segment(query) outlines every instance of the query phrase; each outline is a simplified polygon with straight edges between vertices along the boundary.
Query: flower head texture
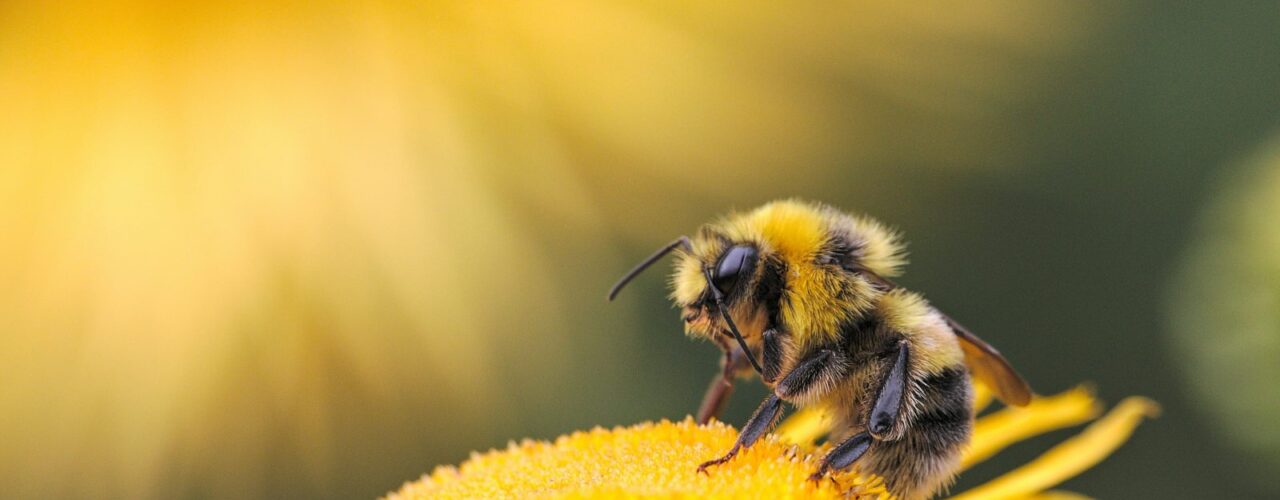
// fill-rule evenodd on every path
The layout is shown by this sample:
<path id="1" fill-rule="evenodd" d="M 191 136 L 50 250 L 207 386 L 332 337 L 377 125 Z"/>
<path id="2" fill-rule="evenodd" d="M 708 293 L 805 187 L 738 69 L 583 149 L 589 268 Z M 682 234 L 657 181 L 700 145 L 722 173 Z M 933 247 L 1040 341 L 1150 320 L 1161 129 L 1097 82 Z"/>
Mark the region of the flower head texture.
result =
<path id="1" fill-rule="evenodd" d="M 611 498 L 633 496 L 653 497 L 672 496 L 710 498 L 764 497 L 768 498 L 811 497 L 828 498 L 838 496 L 847 489 L 860 488 L 872 499 L 884 489 L 870 485 L 854 474 L 836 475 L 838 485 L 830 481 L 817 485 L 804 480 L 817 465 L 817 458 L 776 436 L 766 437 L 711 474 L 701 475 L 694 470 L 698 464 L 732 446 L 738 432 L 721 422 L 700 426 L 688 418 L 679 422 L 662 421 L 609 430 L 600 428 L 560 437 L 552 443 L 532 441 L 509 445 L 507 449 L 474 455 L 459 467 L 441 467 L 418 482 L 406 485 L 400 492 L 391 495 L 391 499 L 448 498 Z"/>
<path id="2" fill-rule="evenodd" d="M 458 467 L 444 466 L 388 495 L 389 500 L 475 498 L 843 498 L 891 499 L 878 478 L 861 475 L 856 469 L 837 473 L 819 483 L 805 481 L 827 449 L 810 444 L 822 434 L 823 415 L 802 410 L 771 434 L 709 474 L 696 473 L 696 465 L 732 447 L 737 432 L 721 422 L 700 426 L 688 418 L 678 422 L 648 422 L 628 427 L 575 432 L 550 442 L 528 440 L 510 444 L 506 449 L 474 454 Z M 1076 436 L 1052 448 L 1033 461 L 972 490 L 958 494 L 957 498 L 1083 498 L 1070 492 L 1044 491 L 1101 461 L 1128 438 L 1143 417 L 1155 415 L 1159 408 L 1149 399 L 1134 397 L 1125 400 Z M 1055 396 L 1038 398 L 1025 408 L 1003 408 L 979 419 L 965 462 L 966 469 L 1016 442 L 1041 433 L 1095 419 L 1101 406 L 1087 389 L 1075 389 Z"/>

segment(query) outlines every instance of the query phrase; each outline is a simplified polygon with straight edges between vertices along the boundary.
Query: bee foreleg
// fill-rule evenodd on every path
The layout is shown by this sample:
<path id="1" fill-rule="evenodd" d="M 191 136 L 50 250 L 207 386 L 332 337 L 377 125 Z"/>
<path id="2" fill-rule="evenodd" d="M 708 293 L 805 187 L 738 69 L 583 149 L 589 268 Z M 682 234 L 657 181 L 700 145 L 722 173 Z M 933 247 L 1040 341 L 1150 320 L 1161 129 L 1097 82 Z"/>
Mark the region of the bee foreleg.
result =
<path id="1" fill-rule="evenodd" d="M 733 390 L 734 379 L 743 376 L 744 372 L 749 373 L 750 367 L 743 352 L 736 346 L 722 344 L 721 347 L 724 351 L 724 357 L 721 364 L 721 373 L 715 376 L 704 395 L 697 414 L 697 424 L 705 424 L 713 418 L 718 418 Z"/>
<path id="2" fill-rule="evenodd" d="M 895 424 L 899 419 L 902 407 L 903 396 L 907 389 L 907 369 L 910 357 L 908 344 L 905 340 L 898 343 L 895 362 L 886 375 L 881 385 L 869 416 L 866 428 L 877 439 L 884 439 L 893 433 Z"/>
<path id="3" fill-rule="evenodd" d="M 863 456 L 873 442 L 873 437 L 864 431 L 853 436 L 838 445 L 829 453 L 824 458 L 818 470 L 808 478 L 812 481 L 820 481 L 828 471 L 844 469 Z"/>
<path id="4" fill-rule="evenodd" d="M 782 348 L 780 334 L 775 328 L 767 328 L 762 335 L 762 364 L 763 370 L 760 377 L 767 383 L 771 383 L 775 381 L 779 375 L 782 363 Z"/>
<path id="5" fill-rule="evenodd" d="M 733 390 L 734 379 L 752 373 L 750 364 L 741 348 L 727 341 L 722 337 L 717 337 L 716 342 L 724 354 L 721 363 L 721 372 L 713 378 L 701 402 L 696 418 L 698 424 L 705 424 L 713 418 L 718 418 Z"/>
<path id="6" fill-rule="evenodd" d="M 719 458 L 705 462 L 699 465 L 698 472 L 704 472 L 707 467 L 724 463 L 732 459 L 741 449 L 749 447 L 768 431 L 780 416 L 782 407 L 782 401 L 777 395 L 771 395 L 765 400 L 744 425 L 734 445 L 729 452 Z"/>
<path id="7" fill-rule="evenodd" d="M 733 391 L 733 384 L 732 377 L 725 374 L 718 374 L 713 377 L 710 385 L 707 390 L 699 407 L 696 418 L 696 422 L 700 425 L 708 422 L 713 418 L 717 418 L 721 412 L 727 400 Z"/>

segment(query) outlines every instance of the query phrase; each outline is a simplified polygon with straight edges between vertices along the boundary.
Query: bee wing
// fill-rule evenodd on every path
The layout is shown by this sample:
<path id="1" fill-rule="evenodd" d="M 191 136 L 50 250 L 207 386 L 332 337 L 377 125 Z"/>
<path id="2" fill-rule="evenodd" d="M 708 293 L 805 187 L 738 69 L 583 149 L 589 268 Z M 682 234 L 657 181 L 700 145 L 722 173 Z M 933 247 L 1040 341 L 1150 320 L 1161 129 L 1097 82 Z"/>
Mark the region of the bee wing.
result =
<path id="1" fill-rule="evenodd" d="M 1029 403 L 1032 393 L 1027 381 L 1015 371 L 1010 364 L 997 350 L 951 318 L 943 314 L 947 323 L 959 338 L 966 362 L 973 376 L 993 391 L 1002 402 L 1015 406 L 1023 406 Z"/>
<path id="2" fill-rule="evenodd" d="M 994 348 L 944 313 L 937 311 L 959 339 L 965 358 L 966 364 L 975 378 L 994 391 L 995 395 L 1006 404 L 1016 406 L 1026 406 L 1030 401 L 1032 393 L 1029 385 L 1023 377 L 1017 373 L 1006 359 Z M 890 280 L 865 269 L 857 269 L 861 274 L 885 289 L 897 288 L 897 284 Z"/>

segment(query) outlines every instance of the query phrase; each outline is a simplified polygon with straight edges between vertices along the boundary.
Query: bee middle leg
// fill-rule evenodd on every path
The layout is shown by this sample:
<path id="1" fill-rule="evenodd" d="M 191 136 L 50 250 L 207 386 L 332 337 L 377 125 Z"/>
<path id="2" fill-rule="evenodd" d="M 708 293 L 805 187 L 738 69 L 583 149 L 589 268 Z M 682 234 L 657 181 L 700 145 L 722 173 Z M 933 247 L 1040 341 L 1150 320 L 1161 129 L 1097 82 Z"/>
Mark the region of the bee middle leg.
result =
<path id="1" fill-rule="evenodd" d="M 771 428 L 781 414 L 783 404 L 781 399 L 776 395 L 770 395 L 753 414 L 743 427 L 734 445 L 729 452 L 719 458 L 702 463 L 697 468 L 698 472 L 705 472 L 708 467 L 724 463 L 734 458 L 740 450 L 751 446 Z"/>

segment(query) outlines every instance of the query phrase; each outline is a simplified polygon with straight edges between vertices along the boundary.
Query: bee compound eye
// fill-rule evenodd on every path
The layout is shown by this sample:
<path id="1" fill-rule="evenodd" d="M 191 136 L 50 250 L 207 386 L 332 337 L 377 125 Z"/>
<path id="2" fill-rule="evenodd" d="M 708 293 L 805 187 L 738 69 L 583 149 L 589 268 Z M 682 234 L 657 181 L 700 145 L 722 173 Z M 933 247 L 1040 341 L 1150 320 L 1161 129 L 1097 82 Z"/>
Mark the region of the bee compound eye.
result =
<path id="1" fill-rule="evenodd" d="M 742 275 L 749 274 L 755 264 L 757 252 L 754 247 L 746 245 L 737 245 L 725 252 L 718 263 L 712 276 L 713 286 L 723 294 L 727 294 L 737 283 Z"/>

